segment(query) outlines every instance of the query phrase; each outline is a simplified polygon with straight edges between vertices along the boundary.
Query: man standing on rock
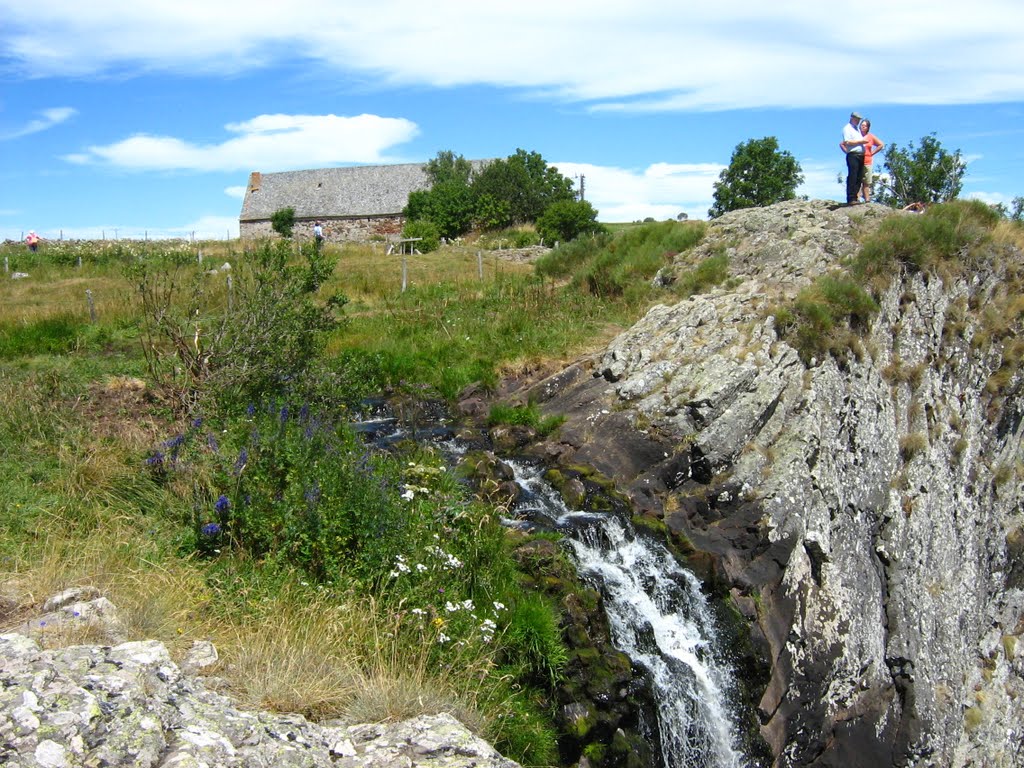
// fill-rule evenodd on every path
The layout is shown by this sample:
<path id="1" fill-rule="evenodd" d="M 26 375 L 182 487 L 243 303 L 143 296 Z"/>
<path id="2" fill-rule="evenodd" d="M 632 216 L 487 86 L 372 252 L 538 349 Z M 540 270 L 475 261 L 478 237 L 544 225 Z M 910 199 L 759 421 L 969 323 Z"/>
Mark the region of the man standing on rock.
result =
<path id="1" fill-rule="evenodd" d="M 845 152 L 848 172 L 846 188 L 847 205 L 853 205 L 857 203 L 863 180 L 864 166 L 864 145 L 868 140 L 860 133 L 860 125 L 862 117 L 857 111 L 853 111 L 850 116 L 850 120 L 843 128 L 843 136 L 842 147 Z"/>

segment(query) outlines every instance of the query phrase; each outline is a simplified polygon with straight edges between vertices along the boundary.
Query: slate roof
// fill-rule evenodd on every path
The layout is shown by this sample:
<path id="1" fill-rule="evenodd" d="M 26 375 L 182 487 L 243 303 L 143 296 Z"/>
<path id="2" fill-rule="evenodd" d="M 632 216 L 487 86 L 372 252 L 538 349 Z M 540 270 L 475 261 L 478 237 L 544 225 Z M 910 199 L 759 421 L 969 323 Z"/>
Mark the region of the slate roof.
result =
<path id="1" fill-rule="evenodd" d="M 356 166 L 270 173 L 251 173 L 240 216 L 241 222 L 268 220 L 276 210 L 292 206 L 298 219 L 345 216 L 362 217 L 400 214 L 407 203 L 410 191 L 429 188 L 430 182 L 421 163 L 379 166 Z"/>

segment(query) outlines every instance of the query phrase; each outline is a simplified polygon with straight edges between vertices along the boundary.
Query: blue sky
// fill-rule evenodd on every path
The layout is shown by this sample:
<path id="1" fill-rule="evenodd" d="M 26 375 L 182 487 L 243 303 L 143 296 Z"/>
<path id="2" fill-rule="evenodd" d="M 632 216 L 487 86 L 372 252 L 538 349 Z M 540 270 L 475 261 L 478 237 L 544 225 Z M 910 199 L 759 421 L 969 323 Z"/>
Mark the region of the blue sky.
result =
<path id="1" fill-rule="evenodd" d="M 1024 194 L 1024 4 L 1016 0 L 981 0 L 971 3 L 905 1 L 894 7 L 859 5 L 859 14 L 813 0 L 691 2 L 687 0 L 520 0 L 514 1 L 422 0 L 276 0 L 0 0 L 0 238 L 19 239 L 32 228 L 45 237 L 237 237 L 241 197 L 249 172 L 424 161 L 447 149 L 471 159 L 505 157 L 519 148 L 538 152 L 568 177 L 584 176 L 586 194 L 604 222 L 706 216 L 716 180 L 739 142 L 771 135 L 800 161 L 806 179 L 799 193 L 838 201 L 845 194 L 836 177 L 846 169 L 837 143 L 851 108 L 870 116 L 881 140 L 905 146 L 934 131 L 945 149 L 960 150 L 969 164 L 962 194 L 995 203 Z"/>

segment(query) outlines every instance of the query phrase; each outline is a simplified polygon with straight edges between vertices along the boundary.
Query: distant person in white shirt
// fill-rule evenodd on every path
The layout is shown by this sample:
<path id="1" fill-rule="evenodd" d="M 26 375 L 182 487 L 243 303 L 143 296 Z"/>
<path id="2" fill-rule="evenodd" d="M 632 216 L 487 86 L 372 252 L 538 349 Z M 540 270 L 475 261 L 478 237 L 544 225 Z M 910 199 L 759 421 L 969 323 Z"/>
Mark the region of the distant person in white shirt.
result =
<path id="1" fill-rule="evenodd" d="M 864 145 L 868 140 L 861 134 L 860 125 L 863 118 L 858 112 L 853 111 L 850 116 L 850 120 L 842 129 L 843 138 L 841 146 L 846 155 L 848 173 L 846 187 L 847 205 L 855 205 L 862 187 L 864 170 Z"/>
<path id="2" fill-rule="evenodd" d="M 317 252 L 321 249 L 323 241 L 323 232 L 321 224 L 319 221 L 315 221 L 313 229 L 313 233 L 315 241 Z"/>

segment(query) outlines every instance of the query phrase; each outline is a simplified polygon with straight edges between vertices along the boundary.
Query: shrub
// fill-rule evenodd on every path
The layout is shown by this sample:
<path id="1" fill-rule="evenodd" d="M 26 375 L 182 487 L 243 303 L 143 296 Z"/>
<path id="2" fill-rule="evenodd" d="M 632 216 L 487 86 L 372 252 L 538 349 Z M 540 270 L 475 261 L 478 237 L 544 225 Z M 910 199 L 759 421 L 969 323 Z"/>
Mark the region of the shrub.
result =
<path id="1" fill-rule="evenodd" d="M 420 238 L 418 242 L 411 244 L 422 253 L 427 253 L 436 250 L 440 245 L 440 239 L 441 235 L 438 226 L 431 221 L 426 219 L 410 220 L 403 226 L 402 238 Z"/>
<path id="2" fill-rule="evenodd" d="M 271 225 L 273 230 L 278 233 L 281 237 L 288 238 L 292 236 L 295 223 L 295 210 L 291 206 L 277 210 L 271 215 Z"/>
<path id="3" fill-rule="evenodd" d="M 395 553 L 405 549 L 410 520 L 400 503 L 398 481 L 384 465 L 376 463 L 349 430 L 310 409 L 276 401 L 266 406 L 250 407 L 248 419 L 234 421 L 230 432 L 219 441 L 225 446 L 209 445 L 216 465 L 210 498 L 198 508 L 194 520 L 196 548 L 207 556 L 225 547 L 239 548 L 254 560 L 270 559 L 284 566 L 296 567 L 320 583 L 336 582 L 343 574 L 370 584 L 379 582 L 391 565 Z M 180 446 L 187 438 L 184 434 L 176 441 Z"/>
<path id="4" fill-rule="evenodd" d="M 589 202 L 584 200 L 562 200 L 554 202 L 548 206 L 537 220 L 537 229 L 548 243 L 567 242 L 583 234 L 594 234 L 604 230 L 596 220 L 597 212 Z"/>
<path id="5" fill-rule="evenodd" d="M 290 264 L 291 247 L 284 241 L 263 243 L 237 263 L 229 290 L 219 277 L 143 262 L 131 264 L 126 273 L 136 283 L 142 318 L 140 336 L 152 378 L 187 409 L 204 399 L 210 408 L 213 402 L 238 403 L 289 390 L 299 375 L 310 368 L 322 349 L 326 334 L 340 324 L 340 310 L 348 300 L 337 294 L 318 302 L 314 295 L 335 266 L 333 260 L 311 246 L 303 249 L 305 264 Z"/>

